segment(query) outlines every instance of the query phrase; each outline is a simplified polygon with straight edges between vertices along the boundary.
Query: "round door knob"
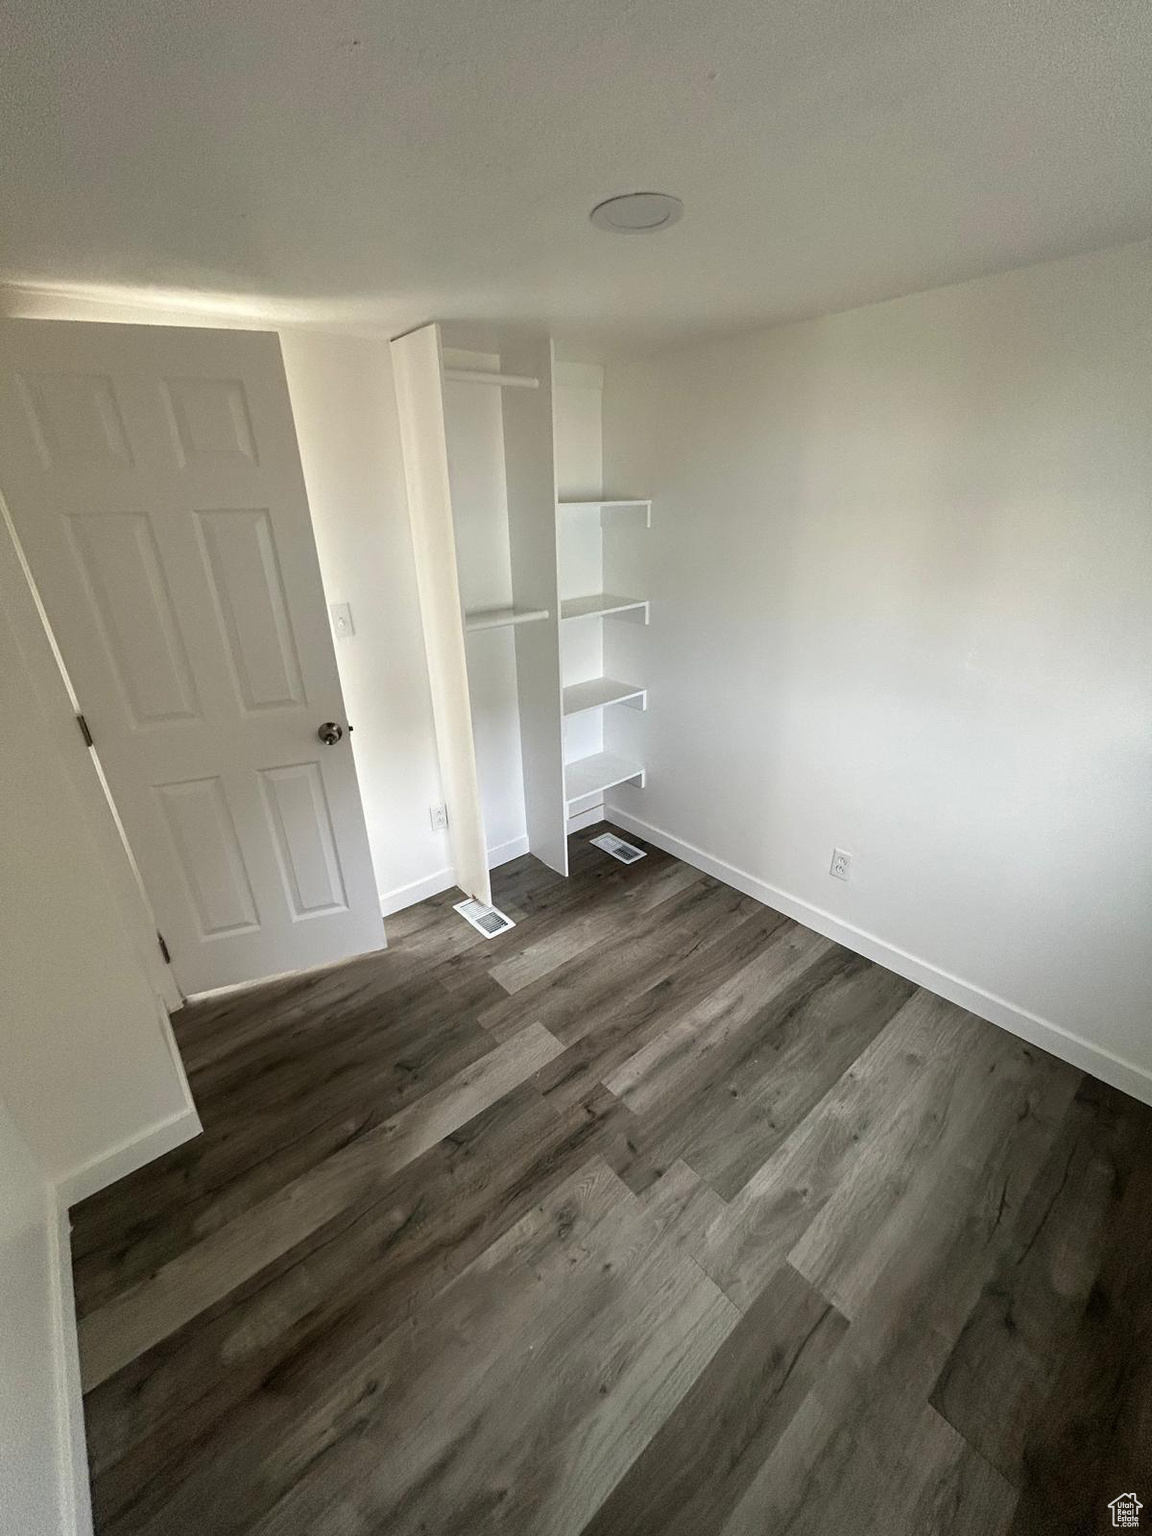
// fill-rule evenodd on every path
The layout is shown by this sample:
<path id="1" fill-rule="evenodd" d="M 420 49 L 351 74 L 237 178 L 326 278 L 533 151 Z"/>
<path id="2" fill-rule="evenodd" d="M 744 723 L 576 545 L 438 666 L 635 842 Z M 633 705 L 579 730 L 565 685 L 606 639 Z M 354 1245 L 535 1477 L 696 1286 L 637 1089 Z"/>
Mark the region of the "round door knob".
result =
<path id="1" fill-rule="evenodd" d="M 341 740 L 344 733 L 342 727 L 336 722 L 329 721 L 322 724 L 317 731 L 318 739 L 327 746 L 333 746 Z"/>

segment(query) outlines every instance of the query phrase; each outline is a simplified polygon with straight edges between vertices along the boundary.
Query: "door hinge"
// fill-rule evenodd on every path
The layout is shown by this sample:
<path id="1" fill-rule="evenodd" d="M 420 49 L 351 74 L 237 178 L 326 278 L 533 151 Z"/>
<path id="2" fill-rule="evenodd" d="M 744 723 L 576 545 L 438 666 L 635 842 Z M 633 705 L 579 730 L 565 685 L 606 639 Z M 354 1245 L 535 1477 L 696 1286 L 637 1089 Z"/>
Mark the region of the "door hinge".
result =
<path id="1" fill-rule="evenodd" d="M 89 726 L 83 713 L 77 713 L 76 720 L 86 746 L 90 748 L 94 745 L 93 738 Z"/>
<path id="2" fill-rule="evenodd" d="M 171 964 L 171 955 L 163 935 L 158 930 L 157 937 L 159 946 L 162 956 L 164 962 L 169 965 Z"/>

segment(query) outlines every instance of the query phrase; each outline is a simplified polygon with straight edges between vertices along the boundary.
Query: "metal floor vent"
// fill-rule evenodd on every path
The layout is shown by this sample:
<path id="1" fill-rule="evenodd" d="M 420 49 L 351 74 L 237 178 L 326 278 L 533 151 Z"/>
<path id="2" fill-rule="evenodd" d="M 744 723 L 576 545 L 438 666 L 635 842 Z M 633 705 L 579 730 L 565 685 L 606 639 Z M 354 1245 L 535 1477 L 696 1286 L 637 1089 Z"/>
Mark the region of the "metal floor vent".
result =
<path id="1" fill-rule="evenodd" d="M 454 905 L 453 909 L 459 913 L 479 932 L 486 938 L 490 938 L 515 926 L 514 921 L 494 907 L 473 899 L 468 899 Z"/>
<path id="2" fill-rule="evenodd" d="M 619 861 L 630 864 L 646 856 L 645 851 L 610 833 L 605 833 L 591 839 L 591 843 L 600 848 Z"/>

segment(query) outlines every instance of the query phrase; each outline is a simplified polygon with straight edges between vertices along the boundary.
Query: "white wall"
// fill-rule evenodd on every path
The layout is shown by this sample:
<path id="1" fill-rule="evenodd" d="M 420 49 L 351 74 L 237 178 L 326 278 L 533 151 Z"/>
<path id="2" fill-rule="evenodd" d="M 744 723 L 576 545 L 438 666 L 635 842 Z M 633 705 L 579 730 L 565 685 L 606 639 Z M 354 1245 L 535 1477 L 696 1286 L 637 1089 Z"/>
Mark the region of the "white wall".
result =
<path id="1" fill-rule="evenodd" d="M 64 1394 L 70 1373 L 63 1357 L 66 1342 L 74 1350 L 74 1327 L 60 1292 L 71 1287 L 60 1271 L 60 1255 L 55 1241 L 54 1210 L 49 1186 L 4 1103 L 0 1098 L 0 1424 L 0 1528 L 17 1536 L 52 1536 L 83 1527 L 75 1522 L 88 1513 L 83 1477 L 74 1477 L 70 1428 Z"/>
<path id="2" fill-rule="evenodd" d="M 46 644 L 4 523 L 0 518 L 0 716 L 7 724 L 0 734 L 0 936 L 0 1080 L 12 1116 L 44 1175 L 76 1199 L 199 1130 L 164 1009 L 137 954 L 122 908 L 123 888 L 109 868 L 109 843 L 96 835 L 91 815 L 100 797 L 61 677 L 51 666 L 40 666 L 32 651 Z M 91 774 L 91 798 L 83 804 L 77 787 L 81 771 Z"/>
<path id="3" fill-rule="evenodd" d="M 743 878 L 747 886 L 1079 1061 L 1152 1098 L 1152 595 L 1152 246 L 1142 245 L 981 280 L 770 332 L 678 350 L 606 370 L 606 471 L 611 486 L 655 497 L 649 542 L 651 625 L 642 657 L 650 704 L 644 727 L 649 788 L 614 793 L 615 805 Z M 827 875 L 834 844 L 855 855 L 851 884 Z"/>
<path id="4" fill-rule="evenodd" d="M 346 601 L 352 605 L 355 635 L 336 639 L 336 655 L 347 708 L 377 883 L 387 911 L 419 899 L 444 884 L 450 860 L 446 834 L 431 829 L 428 809 L 442 798 L 417 594 L 388 342 L 285 330 L 281 341 L 324 585 L 329 602 Z"/>

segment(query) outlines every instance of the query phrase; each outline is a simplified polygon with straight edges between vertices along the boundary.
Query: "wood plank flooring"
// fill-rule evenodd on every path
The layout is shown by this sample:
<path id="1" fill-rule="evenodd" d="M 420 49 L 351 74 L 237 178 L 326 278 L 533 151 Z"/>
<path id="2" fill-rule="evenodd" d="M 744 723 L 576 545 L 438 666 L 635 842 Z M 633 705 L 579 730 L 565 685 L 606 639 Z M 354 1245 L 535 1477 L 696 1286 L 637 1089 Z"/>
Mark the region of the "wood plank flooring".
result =
<path id="1" fill-rule="evenodd" d="M 594 827 L 573 837 L 568 882 L 526 857 L 494 874 L 494 898 L 518 926 L 486 941 L 451 911 L 452 892 L 390 918 L 388 952 L 189 1007 L 175 1020 L 205 1135 L 74 1209 L 73 1253 L 96 1527 L 105 1536 L 348 1536 L 502 1532 L 538 1536 L 805 1536 L 809 1533 L 1061 1536 L 1112 1529 L 1107 1501 L 1132 1490 L 1152 1508 L 1152 1111 L 657 851 L 626 867 L 591 846 Z"/>

